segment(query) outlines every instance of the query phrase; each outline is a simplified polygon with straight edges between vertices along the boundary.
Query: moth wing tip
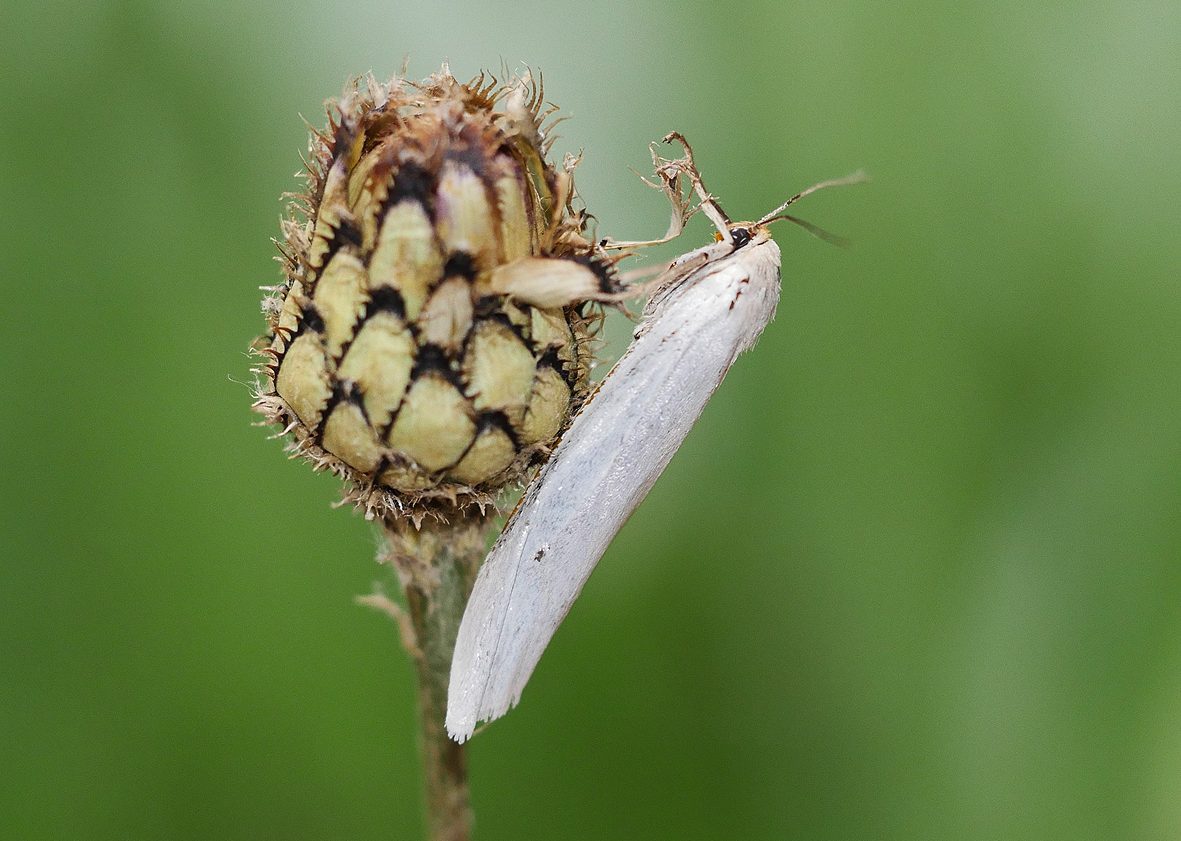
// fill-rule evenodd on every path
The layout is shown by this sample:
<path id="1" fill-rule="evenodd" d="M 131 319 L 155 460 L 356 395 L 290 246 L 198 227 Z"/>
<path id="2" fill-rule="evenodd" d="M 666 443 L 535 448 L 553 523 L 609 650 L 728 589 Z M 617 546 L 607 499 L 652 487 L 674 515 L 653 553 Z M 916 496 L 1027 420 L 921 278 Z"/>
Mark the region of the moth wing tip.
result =
<path id="1" fill-rule="evenodd" d="M 471 738 L 477 730 L 482 730 L 484 726 L 476 727 L 482 723 L 485 726 L 499 719 L 518 705 L 523 687 L 518 689 L 505 700 L 493 703 L 485 702 L 475 711 L 466 710 L 462 711 L 449 705 L 444 724 L 447 734 L 453 741 L 462 744 Z"/>
<path id="2" fill-rule="evenodd" d="M 475 722 L 471 720 L 470 716 L 454 714 L 449 708 L 445 720 L 445 729 L 449 737 L 458 744 L 462 744 L 471 738 L 475 728 L 474 726 Z"/>

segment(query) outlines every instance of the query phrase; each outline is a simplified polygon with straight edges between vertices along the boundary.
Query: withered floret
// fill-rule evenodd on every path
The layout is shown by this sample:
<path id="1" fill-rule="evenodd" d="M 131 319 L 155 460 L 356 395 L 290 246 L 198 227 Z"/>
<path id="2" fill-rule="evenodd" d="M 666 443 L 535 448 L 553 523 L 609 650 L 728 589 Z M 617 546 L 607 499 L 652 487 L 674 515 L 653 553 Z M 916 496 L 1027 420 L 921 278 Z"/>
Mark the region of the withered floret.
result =
<path id="1" fill-rule="evenodd" d="M 610 286 L 611 264 L 583 234 L 587 215 L 575 207 L 571 160 L 560 170 L 547 161 L 542 91 L 526 77 L 501 86 L 482 77 L 462 85 L 445 70 L 422 82 L 360 80 L 329 108 L 329 128 L 310 135 L 307 194 L 294 197 L 294 210 L 283 225 L 284 281 L 263 304 L 269 319 L 256 408 L 292 434 L 292 450 L 350 480 L 352 498 L 373 514 L 422 513 L 439 504 L 487 503 L 493 493 L 543 459 L 588 391 L 589 342 L 600 315 L 586 304 Z"/>

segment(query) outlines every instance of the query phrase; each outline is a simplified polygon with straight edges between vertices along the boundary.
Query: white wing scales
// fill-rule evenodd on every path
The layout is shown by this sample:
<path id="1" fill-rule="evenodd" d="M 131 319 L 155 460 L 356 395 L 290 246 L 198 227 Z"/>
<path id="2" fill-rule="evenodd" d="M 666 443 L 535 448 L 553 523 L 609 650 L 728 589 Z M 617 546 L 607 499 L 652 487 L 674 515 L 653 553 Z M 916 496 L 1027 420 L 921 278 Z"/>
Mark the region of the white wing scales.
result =
<path id="1" fill-rule="evenodd" d="M 649 304 L 634 342 L 566 432 L 550 460 L 530 488 L 480 570 L 459 631 L 451 671 L 446 728 L 460 743 L 470 736 L 478 722 L 496 719 L 516 704 L 538 660 L 610 542 L 668 464 L 739 353 L 750 347 L 774 314 L 779 292 L 779 249 L 769 238 L 708 264 Z"/>

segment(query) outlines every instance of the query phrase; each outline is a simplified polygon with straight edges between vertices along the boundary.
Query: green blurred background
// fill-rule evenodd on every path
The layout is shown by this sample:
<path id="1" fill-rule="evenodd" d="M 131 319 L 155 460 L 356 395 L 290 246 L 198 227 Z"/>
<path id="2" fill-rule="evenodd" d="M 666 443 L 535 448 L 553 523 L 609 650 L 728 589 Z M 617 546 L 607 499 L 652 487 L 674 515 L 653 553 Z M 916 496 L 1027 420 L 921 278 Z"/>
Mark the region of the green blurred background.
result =
<path id="1" fill-rule="evenodd" d="M 519 709 L 475 740 L 470 765 L 479 839 L 1157 839 L 1181 837 L 1181 293 L 1181 131 L 1181 10 L 1174 1 L 1108 3 L 635 3 L 169 3 L 6 0 L 0 43 L 0 231 L 4 350 L 0 410 L 0 839 L 416 839 L 422 832 L 411 669 L 388 621 L 351 603 L 386 574 L 373 561 L 377 537 L 356 514 L 331 508 L 337 484 L 284 457 L 249 411 L 247 344 L 262 329 L 257 288 L 279 278 L 270 241 L 306 139 L 299 113 L 319 124 L 322 104 L 354 72 L 395 73 L 407 53 L 416 77 L 448 58 L 457 76 L 525 62 L 544 70 L 548 95 L 571 115 L 558 150 L 586 149 L 578 183 L 603 233 L 633 238 L 662 232 L 667 210 L 628 170 L 648 170 L 647 142 L 677 128 L 693 141 L 710 184 L 734 217 L 756 217 L 802 186 L 864 166 L 873 184 L 809 198 L 800 214 L 856 241 L 844 252 L 783 226 L 784 290 L 778 320 L 732 373 L 663 479 L 614 544 L 539 668 Z M 686 250 L 709 236 L 700 221 L 679 245 Z"/>

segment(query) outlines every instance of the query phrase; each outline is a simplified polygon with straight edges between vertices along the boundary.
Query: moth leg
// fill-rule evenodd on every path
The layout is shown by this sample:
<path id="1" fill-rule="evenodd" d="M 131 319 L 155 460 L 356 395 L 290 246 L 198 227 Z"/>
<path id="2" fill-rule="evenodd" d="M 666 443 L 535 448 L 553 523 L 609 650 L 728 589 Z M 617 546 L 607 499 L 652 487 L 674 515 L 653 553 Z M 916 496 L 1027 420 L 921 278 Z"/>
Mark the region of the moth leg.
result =
<path id="1" fill-rule="evenodd" d="M 599 245 L 606 249 L 621 249 L 643 247 L 665 243 L 679 236 L 688 220 L 699 210 L 707 216 L 717 229 L 721 239 L 733 242 L 730 219 L 707 189 L 694 161 L 692 147 L 680 132 L 671 132 L 662 139 L 663 144 L 678 143 L 684 148 L 684 156 L 674 159 L 664 158 L 657 150 L 657 143 L 649 144 L 658 184 L 641 177 L 642 181 L 649 186 L 663 191 L 670 202 L 672 215 L 669 227 L 664 237 L 655 240 L 631 241 L 602 240 Z M 694 205 L 693 196 L 698 200 Z"/>
<path id="2" fill-rule="evenodd" d="M 676 238 L 683 232 L 685 224 L 699 209 L 692 201 L 693 190 L 684 188 L 682 175 L 697 172 L 692 162 L 692 154 L 686 142 L 686 157 L 676 161 L 663 158 L 658 152 L 656 143 L 649 145 L 656 181 L 652 181 L 642 175 L 638 176 L 645 185 L 663 192 L 670 203 L 671 216 L 669 226 L 664 236 L 656 239 L 628 241 L 616 240 L 608 238 L 601 240 L 600 245 L 603 249 L 614 250 L 647 247 L 666 243 Z M 666 143 L 674 134 L 683 141 L 679 133 L 672 133 L 664 139 Z"/>
<path id="3" fill-rule="evenodd" d="M 674 131 L 666 135 L 661 141 L 667 144 L 677 142 L 686 150 L 683 157 L 673 160 L 662 160 L 658 172 L 662 170 L 671 172 L 682 173 L 688 178 L 699 202 L 698 207 L 714 224 L 722 238 L 728 241 L 732 240 L 730 232 L 732 224 L 728 216 L 705 186 L 703 179 L 695 163 L 692 147 L 681 133 Z"/>

